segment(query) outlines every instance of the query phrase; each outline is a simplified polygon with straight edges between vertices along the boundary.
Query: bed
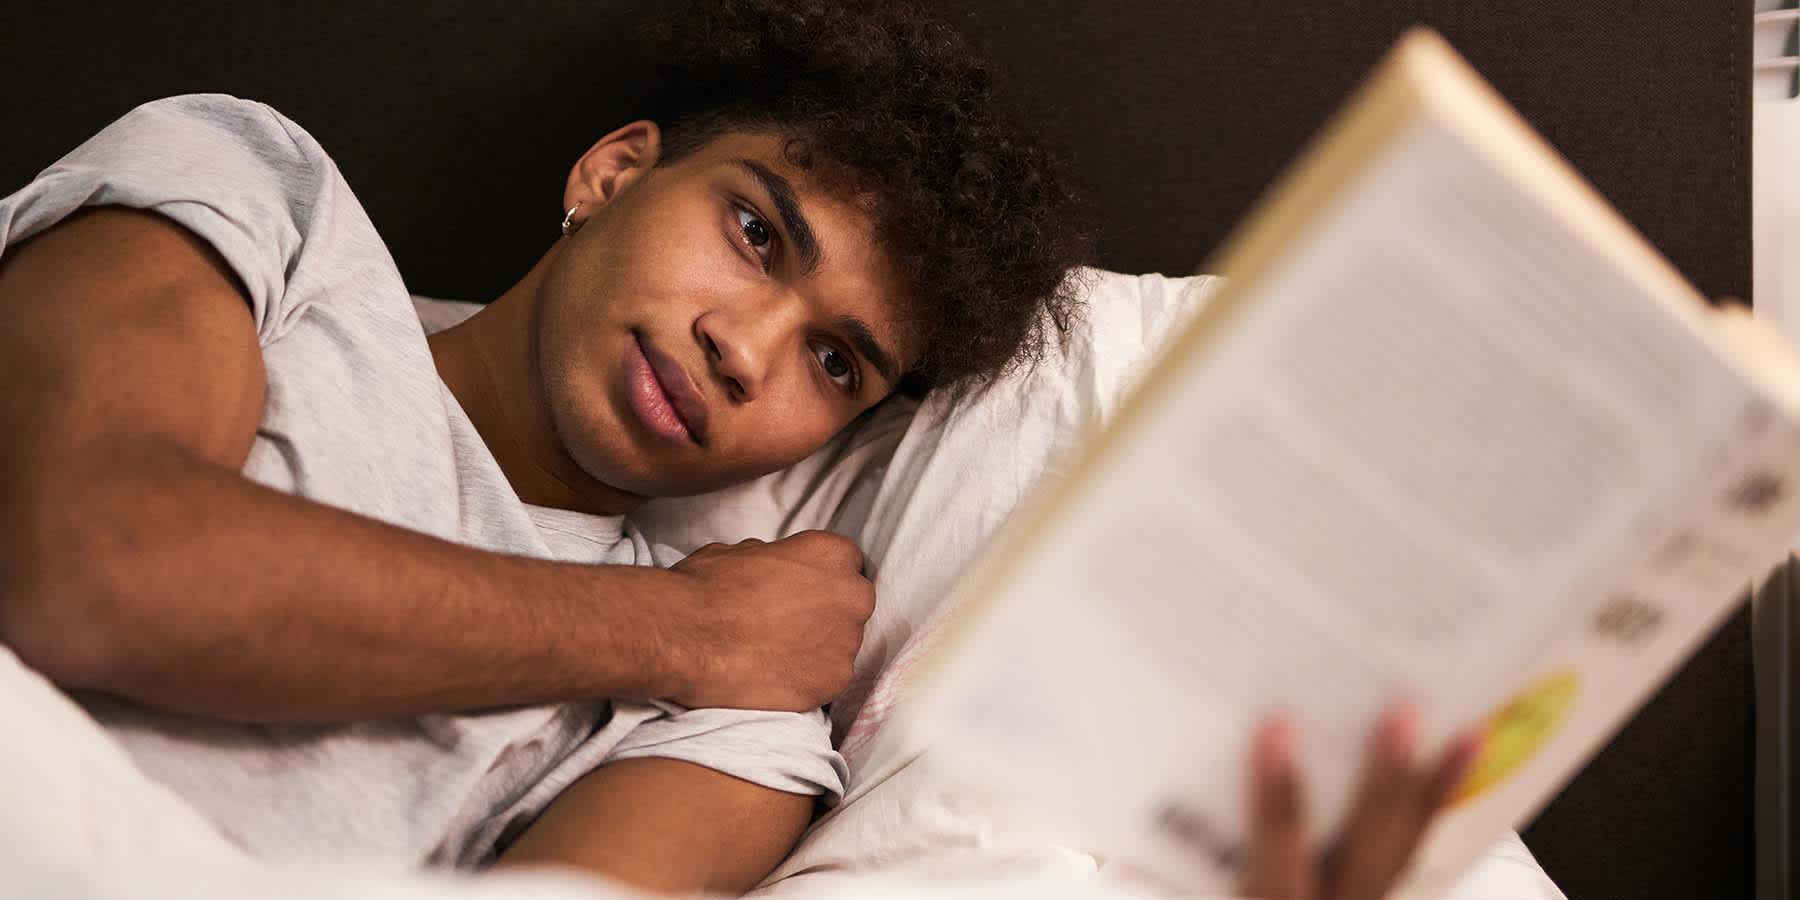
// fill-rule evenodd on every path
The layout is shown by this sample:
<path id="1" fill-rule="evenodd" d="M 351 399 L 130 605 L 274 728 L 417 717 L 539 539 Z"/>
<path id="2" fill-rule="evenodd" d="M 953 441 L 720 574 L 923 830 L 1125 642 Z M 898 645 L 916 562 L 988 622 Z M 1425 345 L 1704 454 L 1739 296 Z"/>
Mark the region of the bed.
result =
<path id="1" fill-rule="evenodd" d="M 1152 0 L 1113 5 L 943 1 L 937 4 L 1000 59 L 1013 97 L 1072 153 L 1078 178 L 1100 213 L 1100 264 L 1117 271 L 1187 273 L 1195 267 L 1294 150 L 1405 25 L 1421 20 L 1437 27 L 1705 294 L 1749 297 L 1748 1 L 1645 0 L 1627 7 L 1590 0 L 1293 2 Z M 339 5 L 326 9 L 197 0 L 170 4 L 25 3 L 0 14 L 0 49 L 13 83 L 0 155 L 0 184 L 15 185 L 137 102 L 169 94 L 212 89 L 268 101 L 307 126 L 336 156 L 417 293 L 461 297 L 493 296 L 525 268 L 549 239 L 562 172 L 600 129 L 630 117 L 650 93 L 628 35 L 643 3 L 560 0 L 497 4 L 467 0 Z M 1747 896 L 1751 883 L 1751 709 L 1747 613 L 1732 617 L 1689 664 L 1524 832 L 1526 842 L 1570 897 Z"/>

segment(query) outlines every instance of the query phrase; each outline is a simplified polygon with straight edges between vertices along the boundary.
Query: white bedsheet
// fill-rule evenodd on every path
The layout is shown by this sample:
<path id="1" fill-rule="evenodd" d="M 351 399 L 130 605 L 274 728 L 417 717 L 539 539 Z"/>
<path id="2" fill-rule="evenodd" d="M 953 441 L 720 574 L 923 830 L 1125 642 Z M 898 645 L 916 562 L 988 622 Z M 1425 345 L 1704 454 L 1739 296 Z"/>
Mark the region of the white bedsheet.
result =
<path id="1" fill-rule="evenodd" d="M 476 876 L 397 869 L 282 865 L 249 859 L 173 793 L 150 781 L 81 709 L 0 646 L 0 709 L 19 727 L 0 743 L 0 794 L 7 804 L 0 830 L 0 897 L 117 900 L 123 898 L 380 900 L 629 900 L 640 895 L 595 879 L 547 873 L 513 873 Z M 814 852 L 833 846 L 859 864 L 787 880 L 769 891 L 784 896 L 854 897 L 869 900 L 946 897 L 992 900 L 1056 897 L 1129 900 L 1139 892 L 1095 876 L 1091 860 L 1077 853 L 1045 847 L 999 852 L 972 833 L 968 842 L 922 841 L 923 854 L 901 851 L 894 866 L 871 864 L 883 852 L 840 826 Z M 916 812 L 944 817 L 930 833 L 942 837 L 952 824 L 975 821 L 964 810 L 927 800 Z M 1558 895 L 1513 893 L 1459 894 L 1460 897 L 1511 900 Z M 899 793 L 871 794 L 863 806 L 871 810 Z M 903 787 L 906 775 L 886 782 Z"/>
<path id="2" fill-rule="evenodd" d="M 549 874 L 464 875 L 394 869 L 298 866 L 252 860 L 173 793 L 150 780 L 84 711 L 0 646 L 0 713 L 17 726 L 0 743 L 0 797 L 7 802 L 0 826 L 0 898 L 188 898 L 194 900 L 309 898 L 336 900 L 630 900 L 634 893 L 598 880 Z M 1028 829 L 1000 821 L 976 796 L 948 792 L 898 741 L 878 743 L 868 758 L 879 778 L 867 778 L 860 798 L 811 833 L 783 879 L 762 890 L 763 896 L 870 898 L 961 897 L 973 900 L 1055 897 L 1125 900 L 1142 895 L 1129 885 L 1117 883 L 1087 855 L 1032 840 Z M 1531 900 L 1560 897 L 1517 843 L 1499 847 L 1456 896 L 1465 900 Z"/>

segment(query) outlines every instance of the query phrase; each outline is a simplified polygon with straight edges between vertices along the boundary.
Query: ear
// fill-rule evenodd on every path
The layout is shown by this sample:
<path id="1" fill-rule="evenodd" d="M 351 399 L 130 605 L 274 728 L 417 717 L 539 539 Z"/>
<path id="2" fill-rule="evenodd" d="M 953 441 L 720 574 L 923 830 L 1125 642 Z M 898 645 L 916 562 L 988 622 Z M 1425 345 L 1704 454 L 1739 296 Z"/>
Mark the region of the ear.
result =
<path id="1" fill-rule="evenodd" d="M 601 138 L 575 164 L 568 175 L 563 203 L 565 209 L 581 204 L 575 218 L 578 222 L 619 195 L 624 188 L 654 167 L 661 153 L 660 131 L 654 122 L 640 119 L 621 127 Z"/>

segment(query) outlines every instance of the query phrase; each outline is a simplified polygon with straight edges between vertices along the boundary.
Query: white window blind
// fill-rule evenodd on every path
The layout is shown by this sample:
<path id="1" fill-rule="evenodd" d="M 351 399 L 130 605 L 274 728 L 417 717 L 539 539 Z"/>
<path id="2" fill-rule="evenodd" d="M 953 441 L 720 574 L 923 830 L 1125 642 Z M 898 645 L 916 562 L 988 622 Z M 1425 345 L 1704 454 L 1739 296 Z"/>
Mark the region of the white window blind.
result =
<path id="1" fill-rule="evenodd" d="M 1756 0 L 1752 32 L 1752 133 L 1753 291 L 1756 314 L 1774 323 L 1792 341 L 1800 345 L 1800 97 L 1800 13 L 1795 0 Z M 1796 596 L 1800 594 L 1800 562 L 1793 560 L 1755 595 L 1752 614 L 1756 729 L 1755 770 L 1757 900 L 1793 900 L 1796 850 L 1794 752 L 1797 678 L 1794 666 L 1796 651 Z M 1793 544 L 1800 550 L 1800 535 Z"/>

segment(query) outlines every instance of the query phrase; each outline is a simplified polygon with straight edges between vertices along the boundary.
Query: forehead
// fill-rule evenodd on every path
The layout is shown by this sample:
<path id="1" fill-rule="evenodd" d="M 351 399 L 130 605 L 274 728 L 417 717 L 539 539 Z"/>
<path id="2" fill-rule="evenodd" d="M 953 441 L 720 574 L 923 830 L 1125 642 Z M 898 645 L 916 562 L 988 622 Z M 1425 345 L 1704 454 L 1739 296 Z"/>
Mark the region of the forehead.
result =
<path id="1" fill-rule="evenodd" d="M 803 274 L 797 265 L 784 272 L 797 288 L 833 315 L 851 314 L 866 320 L 884 344 L 899 352 L 903 368 L 922 352 L 913 327 L 907 325 L 905 294 L 891 260 L 877 239 L 871 197 L 852 194 L 822 181 L 811 171 L 796 165 L 783 154 L 787 139 L 772 134 L 735 132 L 723 134 L 684 156 L 673 167 L 705 180 L 716 179 L 742 189 L 763 215 L 778 216 L 769 196 L 744 162 L 754 162 L 790 183 L 800 214 L 805 217 L 819 249 L 818 266 Z"/>

